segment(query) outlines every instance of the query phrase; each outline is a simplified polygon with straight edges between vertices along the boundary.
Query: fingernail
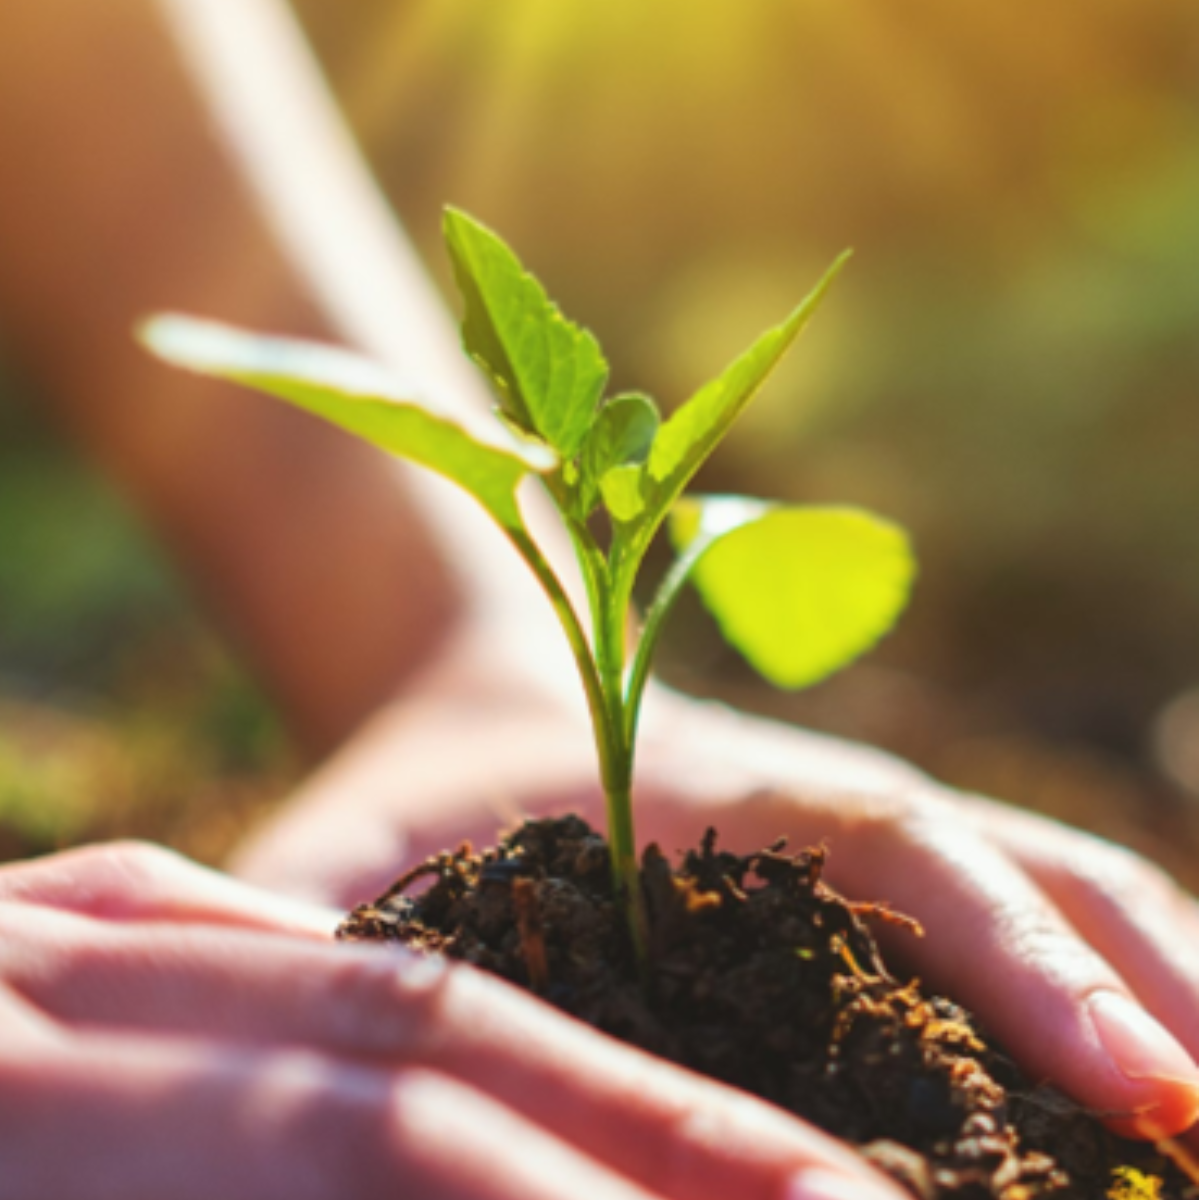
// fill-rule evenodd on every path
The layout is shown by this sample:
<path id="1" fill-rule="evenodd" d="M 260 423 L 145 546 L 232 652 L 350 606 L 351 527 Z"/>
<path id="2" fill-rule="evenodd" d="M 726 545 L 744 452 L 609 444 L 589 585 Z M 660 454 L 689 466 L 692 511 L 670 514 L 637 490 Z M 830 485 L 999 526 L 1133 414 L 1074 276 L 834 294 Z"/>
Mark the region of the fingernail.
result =
<path id="1" fill-rule="evenodd" d="M 1139 1004 L 1119 992 L 1107 991 L 1092 997 L 1087 1006 L 1100 1044 L 1114 1067 L 1132 1083 L 1157 1085 L 1159 1092 L 1152 1105 L 1129 1117 L 1128 1126 L 1119 1130 L 1124 1136 L 1158 1141 L 1194 1123 L 1200 1099 L 1200 1074 L 1187 1050 Z"/>
<path id="2" fill-rule="evenodd" d="M 1185 1089 L 1194 1101 L 1200 1086 L 1200 1074 L 1189 1053 L 1160 1023 L 1133 1000 L 1116 992 L 1103 992 L 1091 998 L 1088 1008 L 1099 1042 L 1114 1066 L 1128 1080 L 1135 1083 L 1163 1084 Z M 1141 1122 L 1146 1136 L 1161 1136 L 1149 1113 Z"/>
<path id="3" fill-rule="evenodd" d="M 815 1170 L 803 1172 L 792 1179 L 782 1200 L 896 1200 L 897 1193 L 876 1184 L 829 1171 Z"/>

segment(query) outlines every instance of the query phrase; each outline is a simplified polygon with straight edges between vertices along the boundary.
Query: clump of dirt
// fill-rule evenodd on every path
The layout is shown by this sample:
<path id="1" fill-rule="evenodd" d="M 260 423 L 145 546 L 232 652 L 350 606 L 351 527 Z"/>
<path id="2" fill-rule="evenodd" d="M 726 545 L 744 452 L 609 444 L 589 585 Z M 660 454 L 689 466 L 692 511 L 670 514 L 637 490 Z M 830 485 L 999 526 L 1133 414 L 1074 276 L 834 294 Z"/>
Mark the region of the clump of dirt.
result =
<path id="1" fill-rule="evenodd" d="M 824 850 L 788 854 L 784 842 L 744 857 L 719 850 L 714 830 L 675 870 L 655 846 L 645 853 L 641 877 L 648 908 L 649 974 L 642 980 L 614 900 L 607 843 L 580 818 L 529 821 L 480 854 L 468 846 L 429 860 L 346 918 L 337 935 L 350 941 L 393 941 L 468 962 L 539 994 L 550 1003 L 615 1037 L 767 1099 L 849 1142 L 922 1200 L 1107 1200 L 1123 1168 L 1162 1179 L 1161 1200 L 1197 1200 L 1197 1188 L 1150 1147 L 1115 1139 L 1099 1122 L 1049 1088 L 1030 1086 L 962 1008 L 891 977 L 868 926 L 870 920 L 916 925 L 878 905 L 850 904 L 823 882 Z"/>

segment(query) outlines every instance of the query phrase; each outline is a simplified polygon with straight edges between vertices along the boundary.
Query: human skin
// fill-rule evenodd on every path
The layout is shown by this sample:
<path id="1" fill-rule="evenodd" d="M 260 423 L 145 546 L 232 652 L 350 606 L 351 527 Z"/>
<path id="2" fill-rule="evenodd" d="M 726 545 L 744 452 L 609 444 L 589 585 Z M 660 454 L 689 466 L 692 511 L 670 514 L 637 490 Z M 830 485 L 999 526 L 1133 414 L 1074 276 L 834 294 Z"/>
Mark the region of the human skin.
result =
<path id="1" fill-rule="evenodd" d="M 248 878 L 326 903 L 356 900 L 406 863 L 469 836 L 487 840 L 506 817 L 558 807 L 600 812 L 583 706 L 544 600 L 470 513 L 441 502 L 434 516 L 422 483 L 300 416 L 164 370 L 138 354 L 128 331 L 150 309 L 177 307 L 278 332 L 343 338 L 473 404 L 486 400 L 460 364 L 449 321 L 422 280 L 399 266 L 375 211 L 350 162 L 310 133 L 320 177 L 351 179 L 299 239 L 280 232 L 305 222 L 256 170 L 238 129 L 214 140 L 203 98 L 175 52 L 180 36 L 194 66 L 204 55 L 175 4 L 136 0 L 45 0 L 5 11 L 0 30 L 0 324 L 51 407 L 151 517 L 322 766 L 232 864 Z M 931 982 L 975 1008 L 1035 1076 L 1054 1080 L 1126 1131 L 1153 1138 L 1189 1128 L 1196 1120 L 1197 906 L 1148 864 L 1104 843 L 947 790 L 884 756 L 657 693 L 648 709 L 638 774 L 641 833 L 674 850 L 716 823 L 729 844 L 758 844 L 781 835 L 832 844 L 834 881 L 858 897 L 886 899 L 926 923 L 930 937 L 899 949 Z M 236 1136 L 227 1182 L 249 1193 L 287 1137 L 304 1159 L 307 1126 L 256 1121 L 230 1131 L 226 1099 L 253 1090 L 266 1059 L 235 1057 L 233 1075 L 216 1077 L 159 1033 L 202 1035 L 215 1046 L 275 1046 L 263 1013 L 277 1012 L 300 963 L 282 941 L 297 928 L 211 931 L 208 910 L 170 899 L 133 922 L 94 911 L 65 916 L 26 889 L 5 910 L 17 928 L 35 912 L 42 948 L 9 986 L 5 1044 L 32 1047 L 1 1094 L 5 1116 L 24 1113 L 15 1161 L 37 1168 L 32 1149 L 105 1118 L 108 1135 L 75 1183 L 85 1197 L 102 1162 L 115 1189 L 144 1139 L 137 1121 L 156 1114 L 163 1151 L 146 1170 L 205 1158 L 221 1136 Z M 599 1171 L 596 1186 L 657 1188 L 585 1140 L 615 1137 L 618 1107 L 591 1093 L 573 1098 L 578 1127 L 549 1129 L 507 1093 L 452 1074 L 471 1094 L 411 1086 L 451 1122 L 457 1096 L 574 1169 Z M 335 1123 L 394 1111 L 389 1071 L 408 1071 L 409 1060 L 346 1077 L 320 1056 L 342 1052 L 314 1024 L 288 1030 L 284 1080 L 266 1070 L 261 1085 L 285 1112 L 309 1112 L 306 1069 L 329 1081 Z M 532 1066 L 565 1051 L 556 1017 L 494 984 L 457 983 L 548 1033 L 525 1040 Z M 38 980 L 71 979 L 80 954 L 79 920 L 105 923 L 95 944 L 112 952 L 88 988 L 36 991 Z M 432 1165 L 404 1158 L 405 1169 L 434 1171 L 425 1195 L 491 1197 L 500 1182 L 460 1177 L 449 1149 Z M 341 967 L 328 948 L 304 946 L 305 965 L 335 989 L 345 973 L 395 978 L 393 965 Z M 190 8 L 196 20 L 281 19 L 269 0 Z M 368 1195 L 397 1154 L 390 1135 L 343 1194 Z M 180 935 L 196 957 L 183 967 L 149 934 L 192 923 L 204 932 Z M 765 1153 L 749 1127 L 733 1124 L 725 1151 L 747 1164 Z M 93 888 L 86 855 L 54 868 L 72 887 Z M 631 1061 L 607 1042 L 589 1039 L 568 1049 L 618 1064 Z M 777 1195 L 797 1160 L 773 1160 L 760 1194 Z M 357 289 L 372 297 L 370 320 L 345 298 Z M 416 312 L 429 327 L 415 342 L 401 332 Z M 683 1120 L 668 1104 L 652 1141 Z M 233 1008 L 248 1026 L 203 1025 Z M 681 1108 L 698 1095 L 671 1074 Z M 183 1004 L 173 970 L 194 971 Z M 445 1039 L 476 1045 L 464 1020 Z M 264 87 L 271 79 L 269 54 L 252 64 Z M 182 1107 L 152 1108 L 165 1087 Z M 789 1137 L 816 1136 L 791 1122 Z"/>
<path id="2" fill-rule="evenodd" d="M 1157 1140 L 1194 1126 L 1197 1108 L 1197 904 L 1160 870 L 1120 847 L 994 802 L 953 792 L 885 754 L 657 691 L 646 709 L 635 791 L 640 835 L 670 852 L 696 845 L 707 826 L 716 826 L 725 847 L 747 849 L 787 836 L 795 847 L 823 843 L 831 850 L 828 879 L 851 898 L 886 901 L 924 925 L 925 938 L 877 930 L 898 962 L 974 1011 L 1035 1079 L 1050 1079 L 1124 1135 Z M 602 827 L 605 811 L 583 706 L 510 663 L 467 649 L 458 668 L 430 674 L 412 699 L 399 698 L 309 779 L 279 816 L 243 846 L 233 865 L 239 873 L 269 887 L 344 907 L 373 897 L 401 871 L 463 839 L 486 845 L 517 816 L 575 810 Z"/>
<path id="3" fill-rule="evenodd" d="M 427 1200 L 552 1200 L 565 1194 L 607 1200 L 876 1200 L 899 1200 L 903 1194 L 833 1140 L 756 1101 L 629 1050 L 544 1007 L 514 988 L 469 969 L 333 946 L 327 933 L 331 915 L 262 893 L 147 845 L 115 843 L 0 869 L 0 1200 L 159 1200 L 339 1200 L 412 1195 Z"/>

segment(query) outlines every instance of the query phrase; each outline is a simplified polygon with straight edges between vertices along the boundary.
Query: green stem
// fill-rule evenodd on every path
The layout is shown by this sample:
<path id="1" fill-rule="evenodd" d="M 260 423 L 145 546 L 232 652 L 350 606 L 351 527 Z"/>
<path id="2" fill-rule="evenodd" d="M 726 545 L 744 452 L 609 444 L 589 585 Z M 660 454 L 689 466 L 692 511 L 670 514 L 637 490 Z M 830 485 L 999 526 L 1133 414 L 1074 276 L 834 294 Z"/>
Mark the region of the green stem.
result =
<path id="1" fill-rule="evenodd" d="M 627 605 L 620 603 L 613 589 L 606 560 L 586 526 L 576 522 L 567 523 L 585 577 L 595 633 L 594 658 L 605 714 L 604 722 L 596 722 L 598 753 L 605 799 L 614 892 L 625 913 L 628 930 L 640 968 L 644 971 L 646 960 L 646 916 L 640 882 L 632 798 L 633 746 L 626 734 L 623 681 L 624 677 Z"/>
<path id="2" fill-rule="evenodd" d="M 642 705 L 654 658 L 665 622 L 679 597 L 694 567 L 711 544 L 713 538 L 699 535 L 676 560 L 660 585 L 644 622 L 626 688 L 624 701 L 625 723 L 624 736 L 631 747 L 636 745 L 636 733 L 640 719 Z"/>
<path id="3" fill-rule="evenodd" d="M 607 756 L 609 708 L 605 691 L 593 657 L 590 645 L 568 595 L 534 541 L 522 528 L 505 527 L 509 538 L 534 573 L 549 598 L 568 639 L 584 689 L 602 760 Z"/>
<path id="4" fill-rule="evenodd" d="M 604 560 L 594 552 L 594 543 L 586 528 L 571 522 L 567 525 L 575 542 L 586 583 L 596 637 L 593 651 L 567 594 L 537 546 L 523 529 L 507 528 L 508 535 L 547 593 L 568 639 L 586 692 L 606 803 L 613 884 L 618 905 L 623 908 L 638 967 L 644 972 L 646 959 L 645 918 L 632 813 L 632 749 L 627 737 L 622 683 L 624 667 L 624 613 L 614 620 L 606 572 L 596 568 Z"/>

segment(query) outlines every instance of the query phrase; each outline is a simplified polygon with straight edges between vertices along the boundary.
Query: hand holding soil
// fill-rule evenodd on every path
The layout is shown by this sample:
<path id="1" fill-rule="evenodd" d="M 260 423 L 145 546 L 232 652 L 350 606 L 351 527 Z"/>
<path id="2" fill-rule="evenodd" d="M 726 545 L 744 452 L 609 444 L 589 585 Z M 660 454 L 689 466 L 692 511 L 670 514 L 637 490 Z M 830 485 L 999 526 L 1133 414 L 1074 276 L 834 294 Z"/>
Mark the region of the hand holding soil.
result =
<path id="1" fill-rule="evenodd" d="M 106 6 L 56 0 L 13 10 L 0 45 L 6 207 L 0 225 L 5 325 L 48 398 L 172 539 L 304 739 L 320 752 L 343 746 L 276 823 L 241 854 L 241 871 L 276 888 L 349 907 L 383 889 L 398 872 L 471 836 L 481 847 L 524 816 L 575 810 L 600 824 L 592 749 L 576 707 L 524 676 L 545 653 L 529 595 L 469 532 L 455 524 L 387 464 L 274 415 L 246 416 L 218 387 L 170 380 L 125 343 L 134 318 L 164 304 L 323 337 L 341 336 L 482 411 L 489 398 L 462 375 L 453 331 L 406 244 L 379 219 L 382 210 L 293 40 L 283 5 L 190 6 L 137 0 Z M 323 944 L 338 918 L 293 910 L 145 848 L 94 850 L 0 872 L 0 1196 L 31 1200 L 384 1196 L 405 1188 L 431 1200 L 561 1197 L 871 1198 L 874 1175 L 836 1143 L 777 1111 L 614 1045 L 499 982 L 465 970 Z M 925 924 L 926 938 L 879 928 L 893 961 L 974 1010 L 1036 1081 L 1051 1080 L 1123 1131 L 1157 1139 L 1196 1121 L 1197 907 L 1141 860 L 1062 828 L 947 791 L 881 755 L 659 696 L 649 705 L 638 778 L 641 830 L 670 856 L 719 826 L 722 847 L 749 854 L 788 835 L 792 853 L 827 840 L 830 881 L 854 899 L 886 901 Z M 445 644 L 482 612 L 492 625 L 447 672 Z M 309 208 L 313 178 L 340 182 L 327 207 Z"/>
<path id="2" fill-rule="evenodd" d="M 350 940 L 395 940 L 467 960 L 548 996 L 597 1027 L 774 1100 L 779 1088 L 747 1084 L 736 1067 L 707 1071 L 694 1051 L 669 1052 L 674 1014 L 656 1012 L 664 1031 L 641 1038 L 611 995 L 595 1004 L 585 960 L 603 960 L 615 969 L 614 992 L 632 984 L 649 1011 L 679 982 L 666 968 L 677 915 L 693 934 L 704 911 L 727 917 L 717 938 L 760 947 L 807 908 L 819 952 L 796 930 L 774 946 L 764 987 L 804 974 L 788 958 L 807 953 L 829 960 L 813 983 L 818 1007 L 867 977 L 898 985 L 855 920 L 855 907 L 886 917 L 872 890 L 911 915 L 892 920 L 934 947 L 907 955 L 912 964 L 974 1009 L 1035 1086 L 1050 1081 L 1117 1133 L 1158 1144 L 1191 1127 L 1196 1119 L 1196 956 L 1172 957 L 1176 938 L 1195 939 L 1195 907 L 1162 878 L 1106 847 L 975 802 L 964 819 L 950 793 L 898 767 L 890 779 L 857 778 L 852 753 L 800 735 L 662 700 L 657 766 L 637 739 L 655 648 L 685 582 L 694 582 L 727 638 L 762 675 L 783 689 L 811 686 L 869 649 L 890 629 L 910 590 L 916 567 L 904 531 L 859 509 L 779 506 L 737 496 L 684 496 L 686 487 L 795 342 L 845 262 L 843 255 L 802 303 L 667 418 L 645 394 L 607 396 L 610 369 L 593 334 L 567 319 L 503 240 L 465 213 L 449 207 L 443 229 L 464 303 L 463 346 L 494 386 L 501 421 L 492 428 L 458 423 L 371 363 L 326 346 L 252 334 L 213 322 L 167 314 L 140 327 L 146 348 L 175 367 L 256 388 L 451 481 L 475 498 L 536 578 L 565 634 L 590 714 L 607 835 L 573 865 L 594 836 L 530 823 L 481 858 L 450 840 L 351 917 L 340 933 Z M 650 545 L 668 525 L 677 555 L 642 613 L 635 615 L 634 587 Z M 687 864 L 675 877 L 656 839 L 641 855 L 634 819 L 634 793 L 640 809 L 653 801 Z M 520 484 L 537 477 L 562 524 L 544 552 L 518 499 Z M 715 1025 L 803 1022 L 799 996 L 767 1015 L 701 1003 L 696 1019 Z M 694 990 L 708 998 L 716 978 L 749 962 L 692 946 L 685 955 Z M 988 1195 L 1050 1195 L 1072 1186 L 1070 1171 L 1030 1192 L 1020 1166 L 987 1180 Z M 827 1037 L 806 1090 L 819 1089 L 838 1068 L 843 1019 L 831 1017 Z M 826 838 L 845 844 L 849 905 L 825 890 Z M 836 919 L 853 927 L 874 974 L 848 949 L 851 978 L 823 929 Z M 479 713 L 480 696 L 468 687 L 447 707 L 442 749 L 450 754 L 460 711 Z M 513 732 L 518 753 L 540 769 L 546 729 L 536 721 Z M 550 969 L 543 930 L 547 908 L 556 908 L 565 976 Z M 554 559 L 565 538 L 571 546 L 587 608 L 582 608 Z M 875 1140 L 822 1118 L 800 1097 L 786 1106 L 855 1142 Z M 594 909 L 596 935 L 563 932 L 571 906 Z M 718 811 L 733 825 L 735 853 L 716 854 Z M 498 770 L 502 752 L 481 758 L 493 788 L 512 786 Z M 782 860 L 793 825 L 814 848 Z M 476 646 L 485 663 L 502 637 L 498 621 Z M 915 1187 L 933 1200 L 980 1181 Z M 404 894 L 423 875 L 437 879 L 426 902 Z M 744 887 L 751 873 L 765 886 L 756 890 L 758 925 Z M 502 796 L 518 815 L 530 810 L 518 788 Z M 429 749 L 417 743 L 396 771 L 410 770 Z M 1100 1189 L 1122 1161 L 1096 1168 Z M 409 692 L 420 714 L 428 679 Z M 524 646 L 531 659 L 545 647 L 537 638 Z M 1002 831 L 996 849 L 987 840 L 992 822 Z M 623 934 L 606 933 L 613 911 Z"/>
<path id="3" fill-rule="evenodd" d="M 331 916 L 239 885 L 150 846 L 114 844 L 0 870 L 0 1157 L 4 1200 L 81 1200 L 118 1194 L 125 1200 L 281 1200 L 414 1195 L 429 1200 L 542 1200 L 574 1194 L 602 1200 L 843 1200 L 901 1196 L 838 1143 L 755 1101 L 625 1049 L 483 975 L 416 959 L 326 946 Z"/>
<path id="4" fill-rule="evenodd" d="M 82 851 L 0 871 L 0 1018 L 5 1032 L 0 1053 L 0 1143 L 5 1197 L 71 1200 L 103 1195 L 196 1197 L 391 1196 L 400 1178 L 432 1199 L 553 1196 L 790 1198 L 899 1196 L 828 1138 L 772 1109 L 627 1050 L 475 971 L 324 945 L 335 914 L 260 893 L 147 846 L 113 846 Z M 930 923 L 929 939 L 907 943 L 914 961 L 998 1025 L 1010 1011 L 1011 1045 L 1094 1088 L 1092 1105 L 1157 1117 L 1135 1131 L 1158 1136 L 1195 1118 L 1195 1068 L 1138 1009 L 1127 1029 L 1152 1031 L 1142 1048 L 1104 1012 L 1104 1031 L 1128 1057 L 1114 1070 L 1083 1023 L 1094 990 L 1122 996 L 1121 969 L 1140 983 L 1147 1003 L 1194 1048 L 1195 967 L 1170 946 L 1195 935 L 1195 905 L 1162 886 L 1148 867 L 1078 835 L 992 807 L 941 812 L 942 798 L 915 799 L 928 784 L 880 756 L 705 711 L 689 713 L 686 729 L 702 728 L 701 744 L 671 745 L 672 701 L 654 720 L 646 771 L 652 778 L 685 751 L 694 768 L 652 789 L 651 831 L 669 845 L 697 820 L 715 820 L 750 840 L 785 824 L 796 834 L 833 818 L 844 886 L 872 882 L 871 894 L 896 894 Z M 338 858 L 322 801 L 333 802 L 339 770 L 369 778 L 366 752 L 345 757 L 290 821 L 256 849 L 257 872 L 288 877 L 287 856 L 313 838 L 339 870 L 355 872 L 353 847 Z M 410 852 L 445 835 L 420 819 L 434 809 L 359 790 L 356 824 L 381 820 L 368 802 L 393 803 L 376 842 L 409 839 Z M 803 791 L 757 790 L 730 802 L 735 749 L 757 764 L 745 784 L 761 790 L 801 747 L 808 772 Z M 569 790 L 571 729 L 549 721 L 543 706 L 536 728 L 557 733 L 542 779 L 587 804 L 583 790 Z M 1020 1016 L 1031 1002 L 1061 1020 L 1058 1047 Z M 1157 909 L 1117 907 L 1104 880 L 1151 893 Z M 478 759 L 442 758 L 443 778 L 480 785 Z M 463 795 L 440 819 L 493 821 Z M 985 826 L 1015 857 L 980 840 Z M 938 905 L 933 887 L 946 888 L 954 903 Z M 512 724 L 495 732 L 517 748 Z"/>
<path id="5" fill-rule="evenodd" d="M 823 840 L 831 850 L 827 875 L 842 893 L 860 901 L 885 900 L 926 926 L 925 938 L 881 924 L 874 927 L 894 963 L 970 1009 L 1034 1080 L 1052 1082 L 1123 1135 L 1154 1140 L 1185 1131 L 1196 1119 L 1197 905 L 1150 865 L 1106 843 L 987 801 L 954 795 L 885 755 L 659 694 L 649 716 L 639 784 L 645 833 L 672 857 L 714 825 L 725 850 L 768 845 L 786 834 L 794 851 Z M 325 874 L 308 888 L 328 902 L 349 905 L 379 893 L 400 867 L 409 867 L 468 836 L 490 845 L 503 814 L 577 811 L 595 821 L 602 815 L 583 728 L 545 696 L 490 707 L 487 683 L 476 678 L 474 709 L 453 702 L 400 706 L 314 782 L 287 816 L 242 857 L 247 873 L 280 887 L 299 886 L 305 864 L 321 859 Z M 389 767 L 391 754 L 404 756 L 405 773 Z M 427 784 L 436 802 L 422 802 Z"/>

